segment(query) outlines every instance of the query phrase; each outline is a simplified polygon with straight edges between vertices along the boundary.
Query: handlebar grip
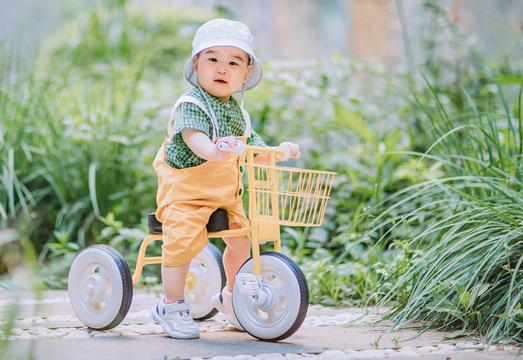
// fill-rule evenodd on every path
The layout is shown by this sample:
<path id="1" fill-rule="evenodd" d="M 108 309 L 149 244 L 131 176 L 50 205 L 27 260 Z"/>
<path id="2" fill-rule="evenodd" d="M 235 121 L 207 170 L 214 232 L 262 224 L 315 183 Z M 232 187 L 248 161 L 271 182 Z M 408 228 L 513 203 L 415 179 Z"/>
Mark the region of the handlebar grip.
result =
<path id="1" fill-rule="evenodd" d="M 264 153 L 269 154 L 273 153 L 279 155 L 284 155 L 285 153 L 286 152 L 278 147 L 274 147 L 266 146 L 267 147 L 260 146 L 256 146 L 246 145 L 245 148 L 246 151 L 250 151 L 254 153 Z"/>
<path id="2" fill-rule="evenodd" d="M 234 147 L 225 142 L 221 142 L 217 144 L 218 148 L 220 151 L 229 152 L 236 155 L 241 155 L 245 150 L 245 144 L 241 141 L 237 141 L 236 146 Z"/>

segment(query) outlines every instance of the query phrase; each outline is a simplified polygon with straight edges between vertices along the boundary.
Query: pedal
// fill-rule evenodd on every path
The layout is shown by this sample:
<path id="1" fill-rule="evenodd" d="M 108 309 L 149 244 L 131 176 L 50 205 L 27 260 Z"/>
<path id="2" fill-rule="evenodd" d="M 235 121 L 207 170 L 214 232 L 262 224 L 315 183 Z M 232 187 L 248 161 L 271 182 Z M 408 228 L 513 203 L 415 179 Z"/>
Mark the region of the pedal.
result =
<path id="1" fill-rule="evenodd" d="M 263 296 L 262 287 L 262 278 L 250 273 L 238 273 L 235 277 L 236 284 L 239 286 L 240 292 L 243 295 L 250 297 L 254 302 L 259 302 Z"/>

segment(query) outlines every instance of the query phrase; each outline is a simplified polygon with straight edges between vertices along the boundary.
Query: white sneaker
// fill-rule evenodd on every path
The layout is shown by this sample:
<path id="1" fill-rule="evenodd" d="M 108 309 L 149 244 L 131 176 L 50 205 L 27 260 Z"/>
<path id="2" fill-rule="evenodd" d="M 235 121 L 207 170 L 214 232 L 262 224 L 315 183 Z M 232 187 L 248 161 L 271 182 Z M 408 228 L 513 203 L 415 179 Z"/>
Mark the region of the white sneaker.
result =
<path id="1" fill-rule="evenodd" d="M 171 337 L 177 339 L 194 339 L 199 338 L 199 331 L 198 327 L 194 322 L 190 314 L 190 305 L 183 300 L 168 304 L 165 304 L 163 296 L 158 303 L 149 311 L 153 320 L 161 325 L 166 333 Z"/>
<path id="2" fill-rule="evenodd" d="M 212 304 L 219 312 L 224 314 L 226 318 L 230 325 L 237 329 L 241 331 L 245 331 L 238 321 L 234 312 L 232 305 L 232 292 L 228 291 L 226 286 L 221 292 L 214 295 L 211 299 Z"/>

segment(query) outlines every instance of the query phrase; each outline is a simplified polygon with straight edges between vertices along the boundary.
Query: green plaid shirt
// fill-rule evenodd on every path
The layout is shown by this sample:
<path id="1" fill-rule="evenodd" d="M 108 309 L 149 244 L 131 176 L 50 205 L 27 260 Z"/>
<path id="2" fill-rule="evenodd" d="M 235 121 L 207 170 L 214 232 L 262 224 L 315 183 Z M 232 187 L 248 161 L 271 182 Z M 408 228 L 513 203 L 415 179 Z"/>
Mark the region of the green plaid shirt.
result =
<path id="1" fill-rule="evenodd" d="M 181 131 L 187 128 L 202 131 L 212 138 L 213 129 L 211 121 L 205 113 L 193 103 L 181 103 L 176 111 L 174 121 L 172 125 L 173 131 L 173 137 L 169 139 L 166 145 L 166 163 L 172 167 L 180 169 L 200 165 L 206 161 L 198 156 L 187 146 L 182 137 Z M 236 136 L 244 136 L 246 124 L 243 118 L 240 106 L 232 96 L 227 102 L 213 96 L 206 92 L 195 87 L 186 94 L 194 97 L 198 99 L 204 104 L 206 104 L 205 97 L 217 116 L 219 131 L 217 137 Z M 251 128 L 251 133 L 247 141 L 247 145 L 262 146 L 267 146 L 259 135 Z"/>

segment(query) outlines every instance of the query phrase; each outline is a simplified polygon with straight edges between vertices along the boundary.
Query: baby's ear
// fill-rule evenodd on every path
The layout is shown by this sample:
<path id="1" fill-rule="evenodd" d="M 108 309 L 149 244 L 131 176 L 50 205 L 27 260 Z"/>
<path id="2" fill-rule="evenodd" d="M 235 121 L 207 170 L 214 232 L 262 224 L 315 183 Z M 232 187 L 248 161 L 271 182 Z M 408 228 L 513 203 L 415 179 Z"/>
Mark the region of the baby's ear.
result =
<path id="1" fill-rule="evenodd" d="M 250 75 L 252 71 L 254 66 L 253 64 L 249 64 L 247 67 L 247 69 L 244 79 L 245 82 L 249 76 Z"/>
<path id="2" fill-rule="evenodd" d="M 198 64 L 199 54 L 195 54 L 193 58 L 194 68 L 193 70 L 196 72 L 198 69 Z"/>

